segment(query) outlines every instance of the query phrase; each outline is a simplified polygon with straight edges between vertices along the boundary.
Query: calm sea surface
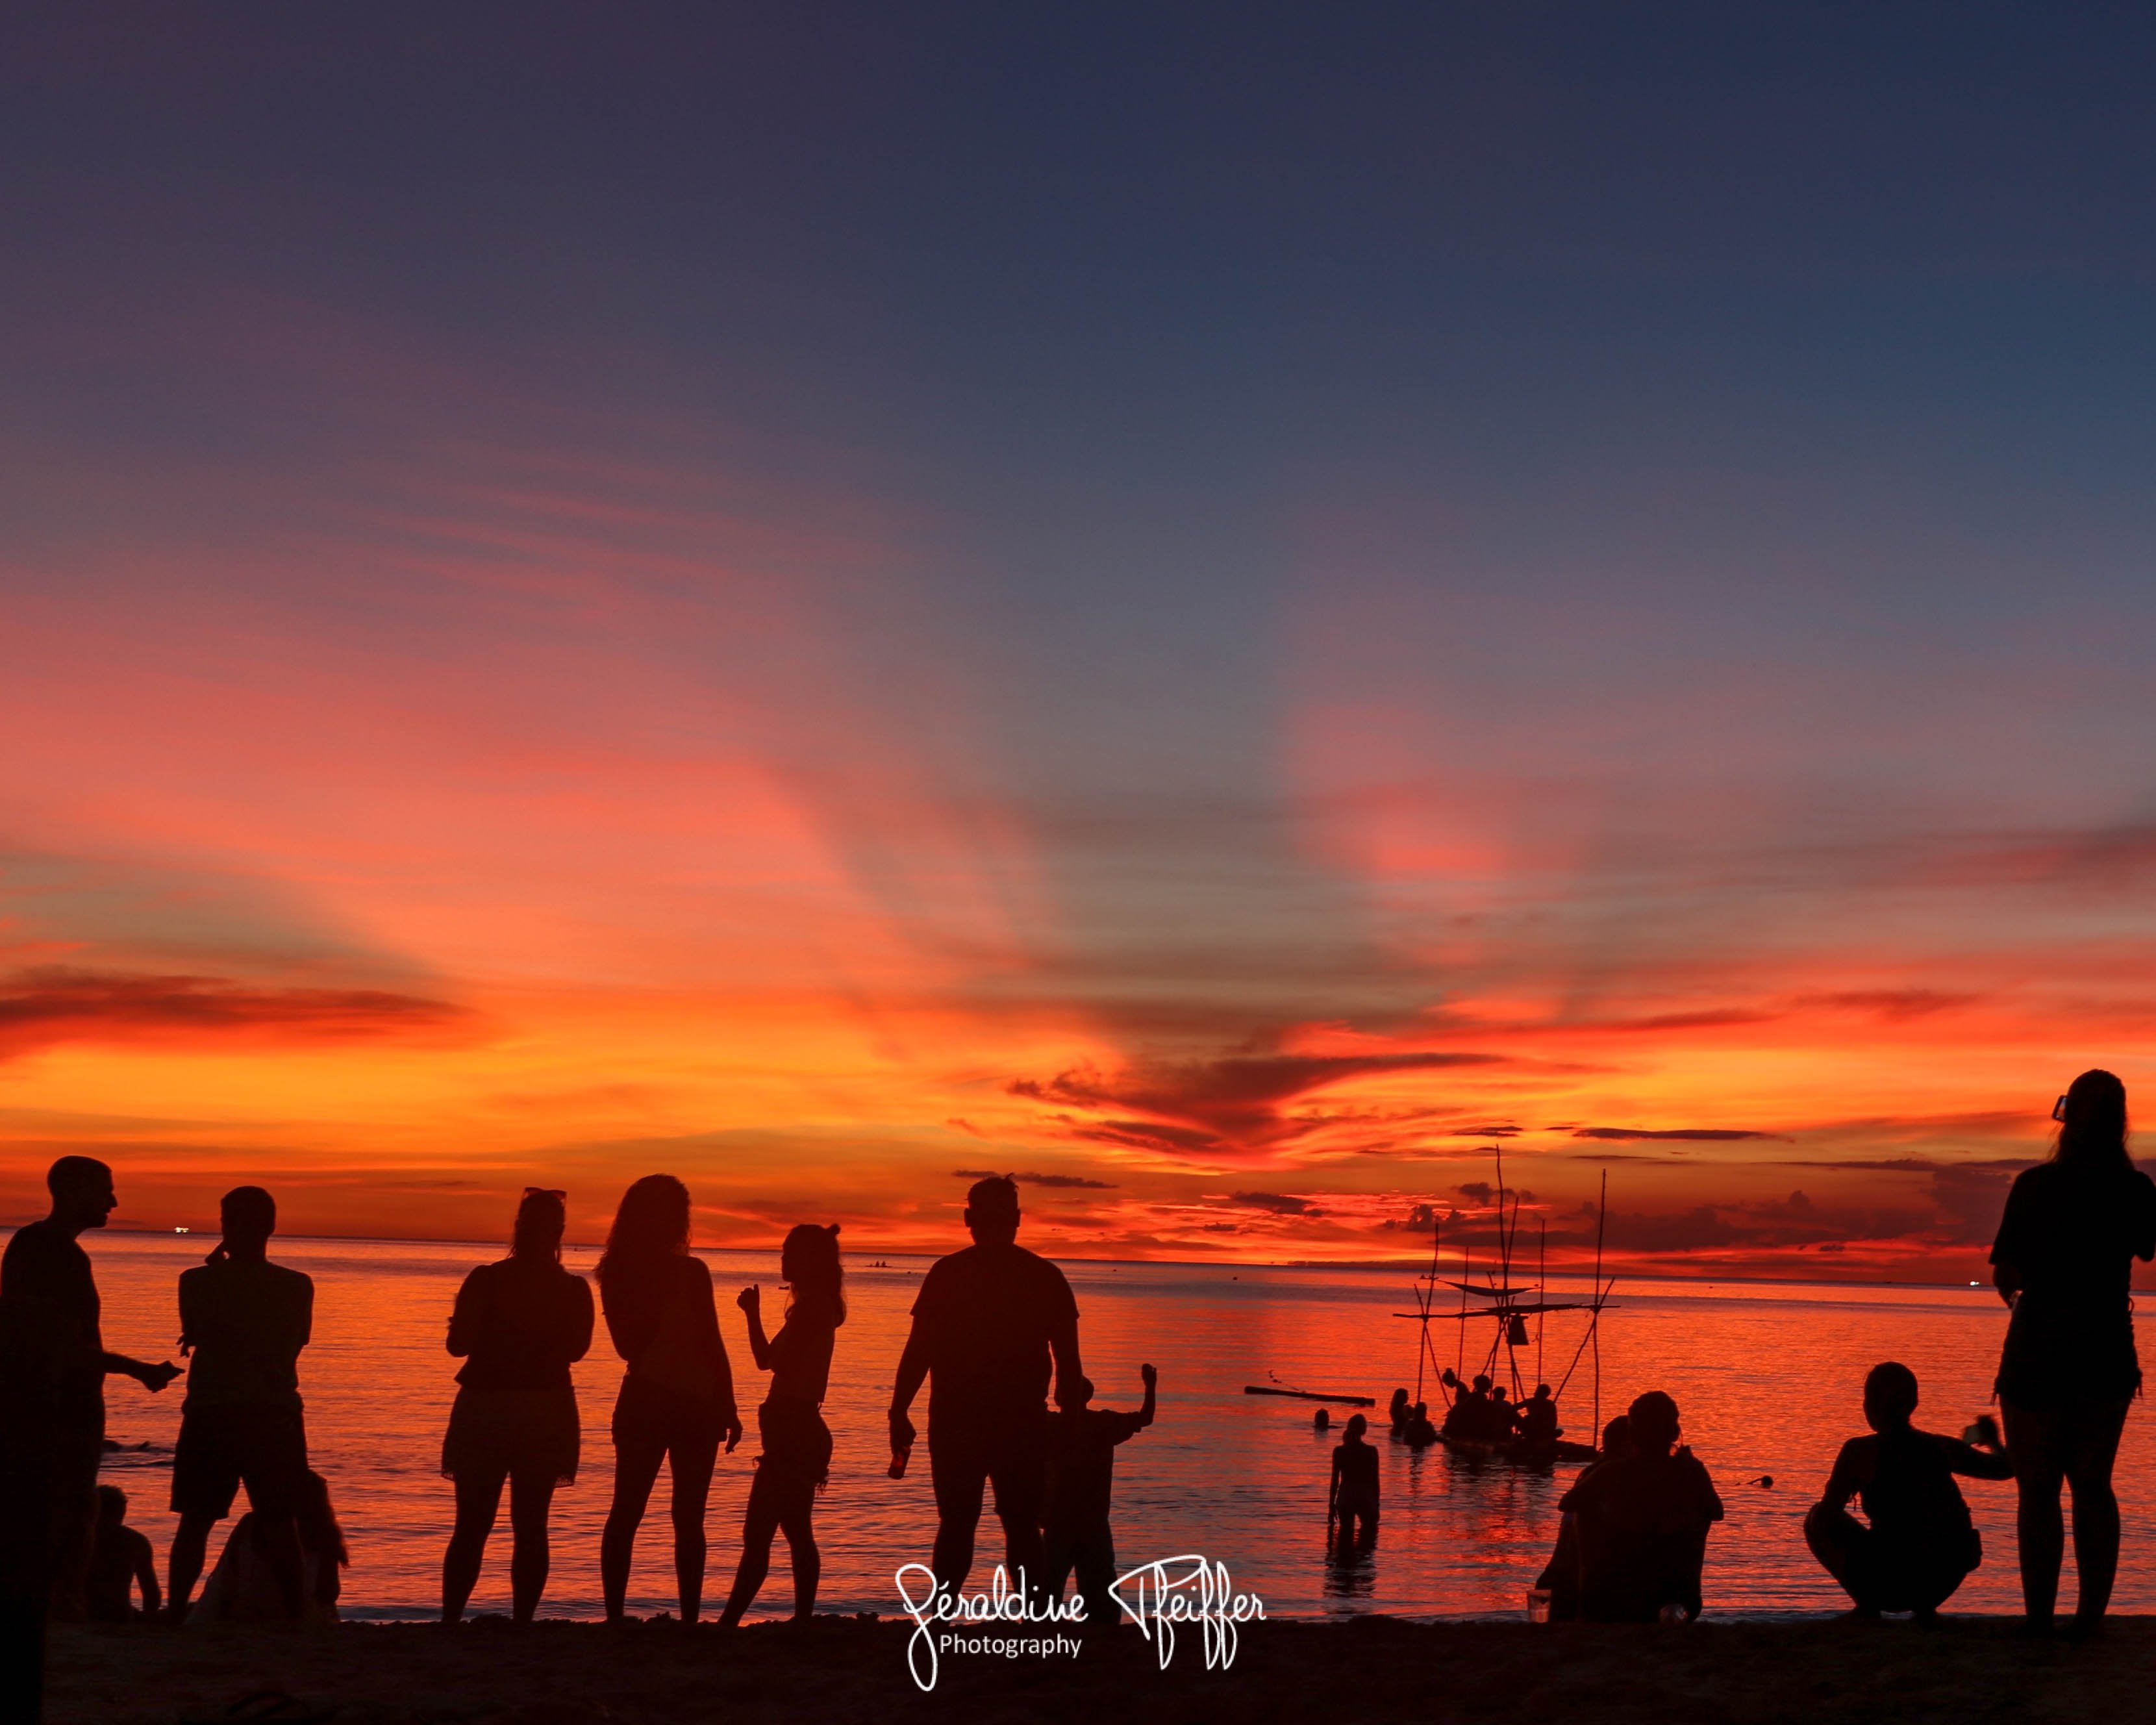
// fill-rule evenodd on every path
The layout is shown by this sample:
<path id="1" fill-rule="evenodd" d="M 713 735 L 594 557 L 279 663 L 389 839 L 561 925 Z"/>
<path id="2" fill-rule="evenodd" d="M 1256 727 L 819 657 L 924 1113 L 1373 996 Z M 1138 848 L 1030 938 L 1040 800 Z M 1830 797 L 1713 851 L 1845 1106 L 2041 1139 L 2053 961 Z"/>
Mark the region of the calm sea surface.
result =
<path id="1" fill-rule="evenodd" d="M 1314 1433 L 1309 1405 L 1240 1394 L 1253 1381 L 1378 1396 L 1414 1380 L 1416 1325 L 1389 1316 L 1411 1306 L 1406 1272 L 1071 1263 L 1086 1363 L 1103 1405 L 1135 1407 L 1141 1361 L 1162 1370 L 1159 1421 L 1118 1453 L 1116 1550 L 1124 1564 L 1196 1551 L 1223 1562 L 1277 1615 L 1393 1614 L 1455 1616 L 1516 1613 L 1551 1544 L 1570 1467 L 1546 1476 L 1378 1442 L 1384 1500 L 1376 1550 L 1351 1568 L 1327 1562 L 1323 1511 L 1331 1438 Z M 1861 1430 L 1858 1389 L 1869 1365 L 1891 1357 L 1912 1366 L 1923 1385 L 1920 1423 L 1956 1432 L 1985 1405 L 2005 1313 L 1989 1289 L 1641 1281 L 1620 1285 L 1600 1350 L 1604 1416 L 1649 1387 L 1670 1390 L 1730 1512 L 1710 1539 L 1706 1591 L 1710 1611 L 1767 1615 L 1840 1609 L 1804 1551 L 1799 1525 L 1843 1438 Z M 462 1274 L 497 1252 L 468 1245 L 280 1239 L 275 1255 L 316 1281 L 316 1338 L 300 1363 L 314 1462 L 327 1476 L 354 1552 L 344 1608 L 354 1618 L 419 1618 L 434 1610 L 452 1495 L 438 1460 L 457 1363 L 442 1348 L 447 1317 Z M 836 1438 L 831 1482 L 818 1508 L 826 1610 L 895 1610 L 894 1570 L 927 1556 L 935 1523 L 923 1450 L 905 1481 L 889 1481 L 882 1414 L 924 1259 L 896 1259 L 887 1270 L 850 1264 L 850 1320 L 840 1332 L 826 1414 Z M 598 1615 L 598 1539 L 612 1481 L 608 1417 L 621 1372 L 602 1331 L 592 1357 L 576 1370 L 586 1430 L 581 1476 L 557 1496 L 547 1615 Z M 105 1297 L 107 1346 L 155 1360 L 173 1353 L 176 1277 L 214 1243 L 207 1237 L 87 1235 Z M 2156 1608 L 2156 1414 L 2137 1404 L 2119 1462 L 2127 1540 L 2116 1604 L 2127 1611 Z M 2010 1483 L 1965 1482 L 1988 1554 L 1953 1609 L 2016 1611 Z M 761 1395 L 732 1295 L 751 1280 L 777 1298 L 776 1255 L 708 1251 L 746 1413 Z M 719 1466 L 710 1513 L 713 1608 L 730 1580 L 755 1437 Z M 182 1384 L 155 1398 L 120 1378 L 107 1388 L 110 1435 L 168 1447 L 177 1430 Z M 122 1455 L 108 1466 L 162 1558 L 171 1529 L 166 1471 Z M 651 1614 L 673 1606 L 663 1497 L 639 1545 L 630 1609 Z M 506 1516 L 472 1609 L 507 1609 Z M 1584 1437 L 1590 1426 L 1591 1353 L 1563 1400 L 1567 1429 Z M 790 1610 L 790 1581 L 781 1543 L 759 1611 Z M 1578 1333 L 1550 1320 L 1552 1378 Z M 588 1275 L 595 1252 L 571 1252 L 569 1267 Z M 983 1553 L 1000 1548 L 986 1521 Z"/>

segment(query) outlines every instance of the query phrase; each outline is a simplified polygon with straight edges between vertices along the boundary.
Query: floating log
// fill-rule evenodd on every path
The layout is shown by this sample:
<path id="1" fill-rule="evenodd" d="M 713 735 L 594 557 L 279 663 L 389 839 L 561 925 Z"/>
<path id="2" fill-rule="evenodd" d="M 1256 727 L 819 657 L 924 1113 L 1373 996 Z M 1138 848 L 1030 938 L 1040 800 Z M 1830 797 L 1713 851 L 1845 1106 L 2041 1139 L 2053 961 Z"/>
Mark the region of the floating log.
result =
<path id="1" fill-rule="evenodd" d="M 1346 1394 L 1327 1394 L 1280 1388 L 1245 1384 L 1244 1393 L 1247 1395 L 1264 1395 L 1362 1407 L 1374 1407 L 1378 1404 L 1374 1397 Z"/>

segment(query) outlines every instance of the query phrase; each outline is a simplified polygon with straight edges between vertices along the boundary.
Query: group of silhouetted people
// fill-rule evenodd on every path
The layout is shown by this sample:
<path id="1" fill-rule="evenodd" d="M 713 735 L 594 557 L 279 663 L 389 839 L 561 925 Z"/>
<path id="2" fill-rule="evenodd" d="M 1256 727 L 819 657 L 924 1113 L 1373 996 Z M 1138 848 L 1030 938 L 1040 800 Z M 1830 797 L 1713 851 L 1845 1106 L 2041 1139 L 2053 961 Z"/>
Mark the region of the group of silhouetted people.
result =
<path id="1" fill-rule="evenodd" d="M 1855 1617 L 1902 1612 L 1928 1622 L 1982 1560 L 1982 1542 L 1955 1476 L 2016 1482 L 2019 1566 L 2027 1622 L 2039 1632 L 2052 1627 L 2065 1548 L 2061 1489 L 2070 1488 L 2079 1591 L 2071 1634 L 2094 1633 L 2107 1608 L 2119 1554 L 2119 1514 L 2110 1479 L 2128 1409 L 2142 1386 L 2128 1303 L 2131 1262 L 2156 1258 L 2156 1184 L 2128 1158 L 2126 1090 L 2115 1075 L 2096 1070 L 2078 1076 L 2055 1111 L 2061 1127 L 2053 1158 L 2016 1177 L 1990 1254 L 1995 1286 L 2012 1312 L 1995 1384 L 2005 1431 L 1986 1414 L 1961 1439 L 1917 1428 L 1917 1378 L 1897 1361 L 1875 1366 L 1862 1386 L 1868 1434 L 1845 1442 L 1803 1528 L 1810 1549 L 1851 1598 Z M 1604 1432 L 1599 1458 L 1584 1470 L 1564 1497 L 1558 1548 L 1537 1584 L 1550 1594 L 1552 1617 L 1623 1621 L 1697 1615 L 1707 1531 L 1723 1512 L 1704 1468 L 1681 1443 L 1675 1403 L 1657 1391 L 1640 1398 Z"/>
<path id="2" fill-rule="evenodd" d="M 95 1281 L 79 1240 L 117 1204 L 108 1167 L 69 1156 L 49 1170 L 50 1214 L 14 1232 L 0 1276 L 0 1665 L 34 1672 L 44 1620 L 162 1615 L 170 1621 L 333 1620 L 347 1549 L 322 1476 L 311 1469 L 296 1364 L 311 1335 L 314 1290 L 307 1276 L 268 1260 L 277 1207 L 259 1186 L 226 1194 L 218 1249 L 179 1278 L 180 1353 L 190 1361 L 170 1499 L 179 1520 L 162 1597 L 146 1539 L 126 1526 L 125 1495 L 100 1482 L 105 1378 L 126 1375 L 156 1393 L 181 1372 L 105 1350 Z M 2016 1480 L 2022 1591 L 2031 1625 L 2051 1624 L 2066 1538 L 2059 1494 L 2071 1487 L 2081 1631 L 2101 1623 L 2117 1567 L 2120 1520 L 2109 1479 L 2128 1407 L 2142 1384 L 2128 1302 L 2131 1260 L 2156 1257 L 2156 1185 L 2128 1158 L 2125 1088 L 2109 1072 L 2087 1072 L 2060 1101 L 2055 1155 L 2015 1179 L 1990 1257 L 2012 1313 L 1996 1384 L 2005 1432 L 1980 1420 L 1973 1442 L 1918 1430 L 1917 1378 L 1895 1362 L 1874 1368 L 1863 1388 L 1869 1434 L 1845 1444 L 1804 1536 L 1860 1613 L 1933 1615 L 1981 1558 L 1981 1543 L 1954 1476 Z M 440 1463 L 454 1487 L 455 1521 L 443 1566 L 443 1618 L 462 1616 L 507 1487 L 514 1616 L 530 1620 L 546 1586 L 552 1496 L 578 1473 L 582 1432 L 570 1370 L 590 1349 L 597 1314 L 627 1368 L 613 1413 L 613 1490 L 599 1553 L 606 1615 L 623 1617 L 634 1543 L 662 1466 L 667 1469 L 680 1618 L 701 1614 L 707 1496 L 720 1450 L 732 1451 L 743 1430 L 709 1268 L 690 1255 L 690 1194 L 677 1178 L 652 1174 L 627 1189 L 597 1269 L 598 1296 L 561 1264 L 566 1194 L 529 1188 L 517 1209 L 509 1256 L 472 1271 L 457 1293 L 446 1345 L 462 1362 Z M 1058 1597 L 1075 1574 L 1088 1626 L 1111 1625 L 1113 1452 L 1155 1418 L 1157 1373 L 1147 1364 L 1136 1412 L 1097 1409 L 1080 1361 L 1077 1304 L 1060 1270 L 1015 1243 L 1021 1214 L 1013 1182 L 988 1178 L 970 1189 L 964 1219 L 974 1244 L 935 1263 L 921 1284 L 888 1414 L 893 1477 L 902 1476 L 917 1439 L 911 1409 L 926 1382 L 937 1582 L 956 1593 L 969 1574 L 985 1496 L 1003 1526 L 1005 1568 L 1037 1601 Z M 1706 1539 L 1724 1508 L 1666 1394 L 1639 1396 L 1564 1496 L 1558 1546 L 1541 1579 L 1555 1618 L 1687 1621 L 1699 1612 Z M 786 1538 L 798 1619 L 812 1615 L 821 1573 L 812 1512 L 829 1474 L 833 1439 L 821 1413 L 845 1307 L 837 1226 L 799 1225 L 785 1236 L 779 1269 L 791 1296 L 778 1330 L 767 1334 L 759 1288 L 739 1293 L 752 1362 L 769 1375 L 737 1573 L 720 1621 L 737 1624 L 766 1579 L 773 1538 Z M 1463 1386 L 1450 1373 L 1445 1437 L 1552 1452 L 1561 1433 L 1548 1385 L 1516 1404 L 1482 1376 Z M 1344 1546 L 1368 1545 L 1378 1522 L 1378 1460 L 1358 1414 L 1333 1452 L 1327 1508 Z M 1393 1435 L 1419 1448 L 1440 1435 L 1402 1389 L 1389 1410 Z M 244 1486 L 249 1502 L 198 1599 L 209 1538 Z"/>
<path id="3" fill-rule="evenodd" d="M 0 1658 L 32 1688 L 45 1620 L 332 1621 L 347 1549 L 322 1476 L 311 1468 L 297 1363 L 311 1336 L 315 1289 L 308 1277 L 268 1259 L 277 1209 L 269 1192 L 248 1185 L 225 1194 L 218 1247 L 179 1278 L 178 1309 L 188 1385 L 173 1461 L 171 1507 L 179 1519 L 162 1590 L 147 1539 L 126 1524 L 125 1494 L 97 1481 L 104 1441 L 103 1378 L 118 1373 L 160 1391 L 181 1371 L 105 1351 L 95 1281 L 77 1236 L 103 1224 L 116 1201 L 110 1168 L 70 1156 L 49 1170 L 52 1214 L 16 1231 L 0 1269 L 0 1368 L 10 1396 L 0 1414 Z M 706 1562 L 706 1508 L 718 1455 L 739 1443 L 743 1428 L 709 1268 L 690 1255 L 690 1194 L 678 1178 L 656 1174 L 634 1182 L 620 1201 L 592 1287 L 561 1263 L 566 1194 L 528 1188 L 516 1210 L 509 1255 L 467 1275 L 449 1316 L 447 1351 L 462 1360 L 440 1459 L 454 1486 L 456 1518 L 443 1563 L 443 1620 L 462 1618 L 507 1488 L 513 1616 L 533 1617 L 548 1579 L 551 1501 L 578 1473 L 583 1438 L 571 1368 L 588 1353 L 598 1315 L 626 1368 L 613 1412 L 613 1491 L 599 1551 L 606 1616 L 623 1619 L 634 1543 L 662 1466 L 667 1470 L 680 1617 L 699 1617 Z M 1133 1413 L 1097 1408 L 1079 1363 L 1076 1303 L 1060 1269 L 1015 1244 L 1021 1214 L 1014 1182 L 988 1178 L 972 1187 L 964 1217 L 974 1245 L 938 1261 L 922 1281 L 888 1417 L 895 1476 L 916 1443 L 910 1409 L 924 1381 L 929 1385 L 928 1455 L 938 1521 L 932 1568 L 954 1593 L 968 1577 L 985 1491 L 1004 1527 L 1006 1568 L 1036 1600 L 1060 1598 L 1075 1574 L 1087 1627 L 1113 1626 L 1111 1504 L 1114 1450 L 1155 1419 L 1157 1373 L 1143 1366 L 1143 1404 Z M 770 1382 L 757 1416 L 762 1446 L 745 1507 L 740 1560 L 720 1622 L 738 1624 L 766 1580 L 773 1538 L 783 1534 L 792 1558 L 796 1618 L 812 1616 L 821 1573 L 812 1512 L 829 1475 L 833 1440 L 821 1413 L 845 1307 L 838 1225 L 800 1224 L 785 1236 L 779 1269 L 791 1296 L 777 1332 L 767 1332 L 760 1287 L 738 1295 L 752 1359 Z M 244 1488 L 249 1503 L 197 1599 L 210 1535 Z"/>

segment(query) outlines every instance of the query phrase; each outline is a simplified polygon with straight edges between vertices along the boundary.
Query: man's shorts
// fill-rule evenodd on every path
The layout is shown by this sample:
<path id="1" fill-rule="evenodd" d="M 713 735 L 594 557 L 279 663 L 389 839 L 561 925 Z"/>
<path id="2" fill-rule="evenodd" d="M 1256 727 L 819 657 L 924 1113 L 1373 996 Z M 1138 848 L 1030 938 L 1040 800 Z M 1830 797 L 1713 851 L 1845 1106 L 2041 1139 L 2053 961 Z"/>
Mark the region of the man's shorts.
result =
<path id="1" fill-rule="evenodd" d="M 175 1453 L 171 1508 L 176 1513 L 222 1518 L 229 1512 L 239 1485 L 245 1483 L 251 1508 L 269 1516 L 296 1512 L 308 1466 L 303 1412 L 299 1407 L 236 1404 L 189 1408 L 184 1413 Z"/>

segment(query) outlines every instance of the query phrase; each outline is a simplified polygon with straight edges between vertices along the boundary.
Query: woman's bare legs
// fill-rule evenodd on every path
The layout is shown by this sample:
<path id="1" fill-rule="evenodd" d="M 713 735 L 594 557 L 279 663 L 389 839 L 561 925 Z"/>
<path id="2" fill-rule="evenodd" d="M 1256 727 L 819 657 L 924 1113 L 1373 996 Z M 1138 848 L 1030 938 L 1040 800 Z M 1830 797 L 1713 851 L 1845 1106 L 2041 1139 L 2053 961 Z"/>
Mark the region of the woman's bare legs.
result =
<path id="1" fill-rule="evenodd" d="M 511 1574 L 514 1620 L 520 1624 L 532 1621 L 550 1571 L 549 1515 L 557 1480 L 549 1472 L 514 1474 L 511 1482 L 511 1510 L 513 1539 Z"/>
<path id="2" fill-rule="evenodd" d="M 456 1510 L 454 1527 L 444 1557 L 442 1621 L 453 1625 L 459 1622 L 480 1570 L 485 1546 L 495 1522 L 506 1475 L 491 1473 L 479 1476 L 467 1471 L 454 1480 Z"/>
<path id="3" fill-rule="evenodd" d="M 2054 1618 L 2066 1532 L 2059 1493 L 2068 1484 L 2073 1491 L 2072 1522 L 2079 1589 L 2076 1620 L 2086 1627 L 2102 1620 L 2116 1579 L 2121 1526 L 2111 1476 L 2126 1412 L 2125 1403 L 2098 1409 L 2030 1410 L 2003 1402 L 2002 1411 L 2017 1484 L 2017 1530 L 2025 1609 L 2032 1625 L 2048 1625 Z"/>
<path id="4" fill-rule="evenodd" d="M 709 1443 L 675 1444 L 670 1452 L 672 1487 L 671 1513 L 675 1543 L 675 1568 L 681 1621 L 696 1622 L 700 1614 L 707 1550 L 705 1522 L 710 1484 L 716 1456 L 716 1440 Z"/>
<path id="5" fill-rule="evenodd" d="M 606 1619 L 609 1622 L 622 1622 L 625 1614 L 625 1597 L 634 1539 L 666 1450 L 663 1437 L 634 1435 L 626 1440 L 619 1430 L 615 1435 L 615 1472 L 613 1496 L 603 1533 L 601 1552 L 602 1584 Z"/>

